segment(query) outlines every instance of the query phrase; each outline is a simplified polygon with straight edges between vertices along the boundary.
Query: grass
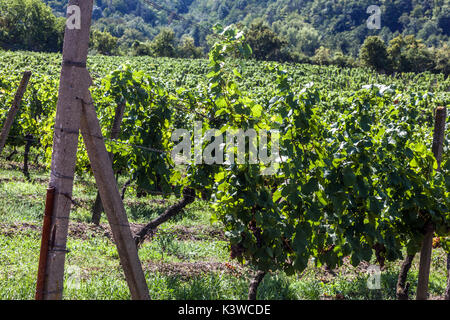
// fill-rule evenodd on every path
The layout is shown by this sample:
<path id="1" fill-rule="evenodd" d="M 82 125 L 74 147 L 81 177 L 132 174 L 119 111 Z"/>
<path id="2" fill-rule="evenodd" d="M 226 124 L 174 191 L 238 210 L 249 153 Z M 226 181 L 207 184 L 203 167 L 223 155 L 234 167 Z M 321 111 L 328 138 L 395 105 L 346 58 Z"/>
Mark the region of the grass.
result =
<path id="1" fill-rule="evenodd" d="M 221 234 L 220 225 L 210 225 L 211 210 L 206 202 L 197 201 L 186 209 L 182 216 L 163 225 L 153 239 L 144 243 L 139 253 L 152 299 L 246 299 L 250 281 L 249 270 L 230 260 L 227 243 Z M 40 229 L 44 208 L 45 193 L 49 175 L 44 169 L 31 167 L 32 182 L 27 182 L 18 168 L 18 158 L 8 162 L 0 160 L 0 299 L 33 299 L 40 245 Z M 71 221 L 80 230 L 69 233 L 67 248 L 71 251 L 66 255 L 64 294 L 64 299 L 131 299 L 116 249 L 110 237 L 104 235 L 107 221 L 102 217 L 102 230 L 90 226 L 90 209 L 96 197 L 95 181 L 90 177 L 84 176 L 76 179 L 73 196 L 79 205 L 72 208 Z M 395 287 L 401 262 L 388 263 L 381 276 L 381 290 L 369 290 L 367 286 L 368 276 L 366 270 L 346 264 L 333 275 L 322 268 L 315 268 L 312 263 L 303 273 L 288 277 L 282 272 L 266 275 L 258 291 L 258 299 L 395 299 Z M 149 196 L 138 198 L 135 191 L 132 187 L 128 190 L 124 203 L 130 223 L 144 224 L 161 213 L 168 206 L 176 201 L 174 197 L 167 199 Z M 442 249 L 433 250 L 430 290 L 432 297 L 442 297 L 446 283 L 446 256 Z M 408 276 L 411 287 L 410 292 L 414 293 L 417 285 L 418 256 Z M 119 178 L 119 185 L 124 183 L 125 179 Z"/>

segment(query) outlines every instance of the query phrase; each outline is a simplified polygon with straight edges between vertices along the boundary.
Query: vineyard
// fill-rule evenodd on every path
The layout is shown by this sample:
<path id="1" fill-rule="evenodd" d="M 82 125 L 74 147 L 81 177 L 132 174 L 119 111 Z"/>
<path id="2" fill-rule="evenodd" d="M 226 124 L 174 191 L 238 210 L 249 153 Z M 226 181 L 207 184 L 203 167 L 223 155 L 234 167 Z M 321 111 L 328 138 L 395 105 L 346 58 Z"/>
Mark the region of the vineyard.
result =
<path id="1" fill-rule="evenodd" d="M 415 295 L 419 254 L 427 232 L 431 229 L 434 240 L 429 290 L 430 298 L 443 299 L 447 289 L 447 256 L 450 252 L 450 128 L 447 116 L 441 160 L 433 154 L 433 137 L 437 108 L 450 106 L 450 78 L 429 73 L 386 76 L 365 69 L 259 62 L 244 59 L 250 50 L 236 29 L 224 29 L 223 39 L 212 48 L 208 60 L 89 56 L 87 67 L 94 81 L 91 93 L 137 246 L 152 299 L 246 299 L 247 295 L 265 299 L 393 299 Z M 29 299 L 33 297 L 39 250 L 40 226 L 44 211 L 44 196 L 51 162 L 61 60 L 61 55 L 24 52 L 0 52 L 0 122 L 4 122 L 24 71 L 30 70 L 32 75 L 1 156 L 0 169 L 0 283 L 0 299 Z M 128 299 L 129 295 L 106 219 L 102 215 L 102 208 L 85 145 L 80 137 L 77 158 L 66 267 L 65 292 L 70 299 Z M 172 137 L 177 128 L 193 133 L 198 122 L 203 132 L 216 128 L 221 134 L 228 130 L 279 130 L 279 158 L 270 163 L 178 164 L 170 155 L 177 142 Z M 211 151 L 212 137 L 201 139 L 200 145 L 217 159 L 219 153 L 235 152 L 233 144 L 223 143 Z M 381 288 L 373 290 L 367 288 L 368 268 L 371 264 L 381 267 Z M 272 165 L 272 174 L 263 174 Z M 246 160 L 251 157 L 250 150 L 246 150 Z"/>

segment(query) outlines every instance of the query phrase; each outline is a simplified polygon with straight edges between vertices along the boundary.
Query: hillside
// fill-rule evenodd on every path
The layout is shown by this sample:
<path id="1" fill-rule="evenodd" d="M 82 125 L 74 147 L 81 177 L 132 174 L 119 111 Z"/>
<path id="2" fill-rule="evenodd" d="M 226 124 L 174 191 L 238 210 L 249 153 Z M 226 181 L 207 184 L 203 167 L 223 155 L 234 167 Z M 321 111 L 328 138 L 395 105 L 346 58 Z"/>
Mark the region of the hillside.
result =
<path id="1" fill-rule="evenodd" d="M 425 1 L 413 0 L 384 0 L 376 2 L 369 0 L 347 0 L 343 1 L 313 0 L 169 0 L 95 0 L 94 19 L 94 26 L 98 29 L 107 31 L 119 39 L 119 44 L 127 48 L 136 40 L 143 41 L 150 40 L 159 33 L 161 27 L 168 26 L 174 30 L 178 39 L 187 34 L 193 37 L 197 46 L 207 47 L 206 37 L 215 23 L 229 24 L 238 22 L 249 26 L 254 19 L 262 18 L 279 35 L 287 41 L 291 50 L 300 54 L 311 56 L 321 46 L 355 56 L 358 54 L 359 48 L 367 36 L 379 34 L 386 42 L 401 34 L 405 35 L 412 34 L 423 41 L 427 46 L 440 47 L 444 42 L 448 43 L 450 34 L 450 0 Z M 371 30 L 367 28 L 366 22 L 370 14 L 366 13 L 368 6 L 378 4 L 381 10 L 381 30 Z M 68 0 L 42 0 L 51 7 L 56 15 L 63 15 Z"/>

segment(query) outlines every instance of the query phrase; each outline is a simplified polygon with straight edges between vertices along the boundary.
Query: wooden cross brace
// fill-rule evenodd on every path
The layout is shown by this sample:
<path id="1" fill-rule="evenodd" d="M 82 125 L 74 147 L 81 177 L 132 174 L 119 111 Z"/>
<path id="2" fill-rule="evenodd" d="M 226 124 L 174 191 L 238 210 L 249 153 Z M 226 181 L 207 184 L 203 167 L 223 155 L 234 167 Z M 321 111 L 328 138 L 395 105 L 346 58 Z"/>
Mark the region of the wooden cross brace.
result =
<path id="1" fill-rule="evenodd" d="M 69 6 L 79 6 L 80 17 L 74 17 L 81 19 L 79 29 L 66 27 L 63 51 L 63 60 L 54 133 L 54 139 L 49 189 L 53 190 L 53 196 L 48 198 L 53 208 L 50 238 L 48 243 L 41 243 L 49 248 L 45 259 L 41 259 L 39 269 L 42 270 L 43 279 L 38 279 L 36 298 L 48 300 L 62 299 L 64 274 L 64 268 L 69 220 L 79 134 L 81 131 L 91 165 L 118 252 L 121 264 L 133 299 L 145 300 L 150 299 L 148 289 L 136 247 L 114 175 L 111 162 L 103 138 L 100 125 L 93 104 L 89 88 L 92 84 L 92 80 L 86 68 L 93 0 L 69 0 Z"/>

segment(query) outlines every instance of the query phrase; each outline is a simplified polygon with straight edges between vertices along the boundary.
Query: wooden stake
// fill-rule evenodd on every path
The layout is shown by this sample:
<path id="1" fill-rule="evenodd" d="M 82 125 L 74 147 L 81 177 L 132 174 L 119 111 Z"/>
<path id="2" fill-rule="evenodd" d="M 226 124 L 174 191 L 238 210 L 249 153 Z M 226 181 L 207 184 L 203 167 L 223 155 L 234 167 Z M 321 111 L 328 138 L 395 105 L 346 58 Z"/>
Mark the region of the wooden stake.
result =
<path id="1" fill-rule="evenodd" d="M 76 5 L 80 8 L 81 16 L 81 29 L 66 28 L 63 52 L 63 59 L 56 117 L 51 172 L 50 187 L 55 188 L 54 213 L 52 224 L 49 251 L 46 268 L 45 289 L 43 298 L 47 300 L 62 299 L 64 275 L 64 267 L 69 219 L 79 133 L 81 126 L 93 170 L 99 186 L 101 195 L 104 200 L 107 214 L 118 250 L 119 255 L 131 293 L 133 299 L 149 299 L 148 290 L 131 233 L 126 215 L 113 174 L 111 163 L 104 144 L 99 123 L 92 105 L 84 108 L 84 101 L 92 101 L 89 90 L 92 81 L 86 67 L 93 0 L 70 0 L 69 5 Z"/>
<path id="2" fill-rule="evenodd" d="M 437 161 L 438 165 L 437 171 L 440 171 L 442 159 L 443 147 L 445 136 L 445 130 L 447 114 L 447 110 L 446 107 L 437 107 L 435 115 L 435 122 L 434 135 L 433 140 L 432 151 Z"/>
<path id="3" fill-rule="evenodd" d="M 426 227 L 424 240 L 423 241 L 420 256 L 418 283 L 416 294 L 416 300 L 426 300 L 428 297 L 428 289 L 430 268 L 431 264 L 432 244 L 434 229 L 431 222 Z M 432 150 L 437 161 L 438 165 L 438 170 L 439 172 L 442 159 L 442 154 L 445 130 L 446 116 L 447 116 L 445 107 L 437 107 L 435 115 L 435 123 L 433 143 Z"/>
<path id="4" fill-rule="evenodd" d="M 17 90 L 11 107 L 9 111 L 3 127 L 2 131 L 0 135 L 0 155 L 4 147 L 7 139 L 15 117 L 18 111 L 25 92 L 31 75 L 31 71 L 24 71 L 20 84 Z"/>
<path id="5" fill-rule="evenodd" d="M 89 0 L 70 0 L 68 5 L 75 5 L 80 8 L 81 18 L 81 29 L 66 27 L 63 50 L 63 62 L 61 72 L 54 132 L 51 174 L 49 186 L 55 188 L 54 213 L 52 224 L 51 243 L 48 256 L 44 297 L 45 300 L 57 300 L 62 299 L 67 236 L 69 223 L 70 210 L 79 134 L 81 111 L 81 102 L 92 83 L 90 76 L 86 68 L 93 1 Z"/>
<path id="6" fill-rule="evenodd" d="M 113 126 L 112 124 L 110 139 L 118 139 L 120 135 L 121 130 L 120 129 L 123 118 L 124 113 L 126 104 L 125 103 L 121 103 L 116 106 L 114 121 L 113 120 Z M 97 225 L 100 225 L 101 214 L 104 210 L 99 191 L 98 191 L 94 205 L 92 211 L 92 222 Z M 110 151 L 109 156 L 111 160 L 111 164 L 113 165 L 114 153 Z"/>
<path id="7" fill-rule="evenodd" d="M 98 119 L 92 104 L 83 104 L 83 109 L 81 121 L 81 131 L 99 191 L 118 251 L 120 259 L 131 293 L 133 299 L 140 300 L 146 300 L 150 299 L 147 286 L 129 224 L 111 164 L 111 160 L 106 149 Z"/>
<path id="8" fill-rule="evenodd" d="M 418 280 L 418 284 L 416 294 L 416 300 L 427 300 L 428 296 L 428 288 L 430 268 L 431 264 L 432 244 L 434 229 L 430 223 L 427 227 L 425 236 L 423 241 L 420 253 L 419 271 Z"/>
<path id="9" fill-rule="evenodd" d="M 447 266 L 446 264 L 447 270 L 447 285 L 445 293 L 445 300 L 450 300 L 450 253 L 448 253 L 447 256 Z"/>

